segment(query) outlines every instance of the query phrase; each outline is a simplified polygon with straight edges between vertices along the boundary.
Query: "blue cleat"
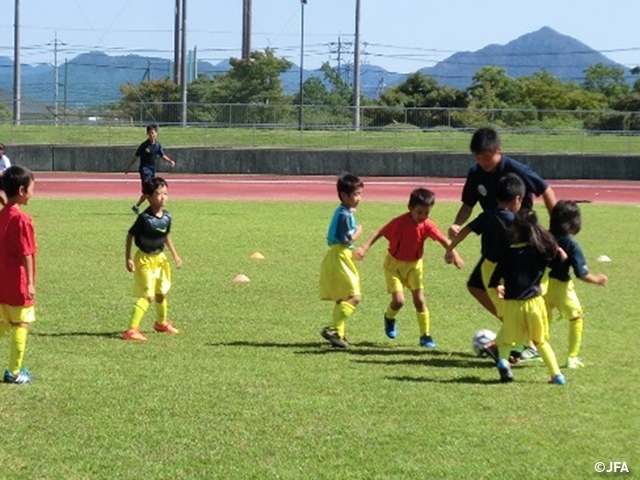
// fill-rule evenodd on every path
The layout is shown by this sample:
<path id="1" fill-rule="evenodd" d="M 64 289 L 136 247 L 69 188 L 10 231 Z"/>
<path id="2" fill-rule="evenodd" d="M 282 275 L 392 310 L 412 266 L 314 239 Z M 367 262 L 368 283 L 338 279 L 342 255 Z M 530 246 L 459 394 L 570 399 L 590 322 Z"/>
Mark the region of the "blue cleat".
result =
<path id="1" fill-rule="evenodd" d="M 422 337 L 421 335 L 419 342 L 421 346 L 426 348 L 433 349 L 437 347 L 437 345 L 434 341 L 430 335 L 423 335 Z"/>
<path id="2" fill-rule="evenodd" d="M 505 359 L 501 359 L 497 362 L 496 366 L 500 375 L 500 382 L 505 383 L 512 382 L 514 379 L 509 362 Z"/>
<path id="3" fill-rule="evenodd" d="M 32 382 L 35 378 L 25 369 L 21 369 L 16 375 L 12 374 L 9 370 L 6 370 L 4 374 L 4 380 L 3 378 L 4 383 L 19 384 L 24 384 Z"/>
<path id="4" fill-rule="evenodd" d="M 397 335 L 397 331 L 396 320 L 387 318 L 385 314 L 384 319 L 385 333 L 387 337 L 391 339 L 395 339 Z"/>
<path id="5" fill-rule="evenodd" d="M 549 382 L 549 384 L 560 385 L 564 385 L 566 384 L 566 380 L 563 374 L 558 374 L 550 378 Z"/>

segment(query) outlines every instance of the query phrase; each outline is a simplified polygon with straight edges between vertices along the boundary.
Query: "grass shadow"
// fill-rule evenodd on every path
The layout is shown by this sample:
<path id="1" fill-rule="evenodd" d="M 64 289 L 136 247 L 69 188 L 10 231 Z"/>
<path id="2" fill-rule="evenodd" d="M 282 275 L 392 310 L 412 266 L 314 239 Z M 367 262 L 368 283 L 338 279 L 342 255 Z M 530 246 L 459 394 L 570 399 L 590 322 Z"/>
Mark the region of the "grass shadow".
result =
<path id="1" fill-rule="evenodd" d="M 30 332 L 28 336 L 43 337 L 51 337 L 55 338 L 60 337 L 101 337 L 117 339 L 121 339 L 122 335 L 122 331 L 118 331 L 116 332 L 58 332 L 54 333 L 38 332 Z"/>

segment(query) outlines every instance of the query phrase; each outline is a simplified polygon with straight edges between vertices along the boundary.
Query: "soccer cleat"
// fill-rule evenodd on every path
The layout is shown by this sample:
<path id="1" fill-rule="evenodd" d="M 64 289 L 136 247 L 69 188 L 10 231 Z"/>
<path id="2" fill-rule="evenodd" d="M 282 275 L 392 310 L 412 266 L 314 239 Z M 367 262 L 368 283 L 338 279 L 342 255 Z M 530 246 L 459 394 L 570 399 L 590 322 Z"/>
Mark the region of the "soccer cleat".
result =
<path id="1" fill-rule="evenodd" d="M 577 357 L 568 357 L 566 364 L 566 367 L 570 369 L 575 369 L 579 368 L 584 367 L 584 363 Z"/>
<path id="2" fill-rule="evenodd" d="M 437 345 L 434 341 L 430 335 L 422 335 L 419 340 L 420 345 L 423 347 L 427 348 L 432 349 L 437 347 Z"/>
<path id="3" fill-rule="evenodd" d="M 148 340 L 139 330 L 135 329 L 130 329 L 123 333 L 122 338 L 124 340 L 131 340 L 143 342 Z"/>
<path id="4" fill-rule="evenodd" d="M 566 380 L 563 374 L 558 374 L 550 378 L 549 382 L 549 384 L 560 385 L 564 385 L 566 384 Z"/>
<path id="5" fill-rule="evenodd" d="M 385 333 L 387 337 L 391 339 L 395 339 L 397 335 L 397 331 L 396 320 L 387 318 L 385 314 L 384 319 Z"/>
<path id="6" fill-rule="evenodd" d="M 179 333 L 179 330 L 173 326 L 171 322 L 167 321 L 167 322 L 160 324 L 156 323 L 155 322 L 153 327 L 156 332 L 164 333 L 177 334 Z"/>
<path id="7" fill-rule="evenodd" d="M 131 209 L 135 214 L 139 214 L 139 206 L 137 205 L 133 205 Z"/>
<path id="8" fill-rule="evenodd" d="M 520 353 L 520 362 L 539 362 L 543 361 L 543 360 L 539 353 L 537 349 L 527 346 Z"/>
<path id="9" fill-rule="evenodd" d="M 16 375 L 12 374 L 9 370 L 6 370 L 4 374 L 4 380 L 3 378 L 4 383 L 19 384 L 24 384 L 32 382 L 35 378 L 25 369 L 21 369 Z"/>
<path id="10" fill-rule="evenodd" d="M 350 345 L 346 339 L 347 338 L 341 338 L 337 332 L 329 327 L 325 327 L 320 333 L 323 338 L 330 342 L 333 347 L 345 349 L 350 347 Z"/>
<path id="11" fill-rule="evenodd" d="M 500 359 L 497 363 L 496 366 L 500 375 L 500 382 L 504 383 L 513 382 L 514 378 L 508 361 L 504 359 Z"/>

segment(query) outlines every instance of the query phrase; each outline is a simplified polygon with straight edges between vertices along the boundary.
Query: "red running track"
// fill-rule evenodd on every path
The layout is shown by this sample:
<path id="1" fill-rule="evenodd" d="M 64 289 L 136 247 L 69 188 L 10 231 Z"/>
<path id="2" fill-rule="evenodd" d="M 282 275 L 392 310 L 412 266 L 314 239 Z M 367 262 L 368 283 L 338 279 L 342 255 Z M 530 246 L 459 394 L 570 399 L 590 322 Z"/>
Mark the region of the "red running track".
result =
<path id="1" fill-rule="evenodd" d="M 170 196 L 174 198 L 195 199 L 239 199 L 254 200 L 331 201 L 337 199 L 335 188 L 336 176 L 282 176 L 260 175 L 197 175 L 162 173 L 169 185 Z M 123 174 L 88 173 L 36 172 L 36 195 L 47 197 L 127 197 L 134 199 L 139 194 L 140 182 L 137 173 Z M 464 178 L 394 177 L 362 177 L 365 184 L 364 199 L 383 201 L 406 201 L 411 190 L 417 187 L 425 187 L 434 191 L 439 200 L 459 201 Z M 584 180 L 555 180 L 549 182 L 559 199 L 569 199 L 586 202 L 629 204 L 640 204 L 640 181 Z"/>

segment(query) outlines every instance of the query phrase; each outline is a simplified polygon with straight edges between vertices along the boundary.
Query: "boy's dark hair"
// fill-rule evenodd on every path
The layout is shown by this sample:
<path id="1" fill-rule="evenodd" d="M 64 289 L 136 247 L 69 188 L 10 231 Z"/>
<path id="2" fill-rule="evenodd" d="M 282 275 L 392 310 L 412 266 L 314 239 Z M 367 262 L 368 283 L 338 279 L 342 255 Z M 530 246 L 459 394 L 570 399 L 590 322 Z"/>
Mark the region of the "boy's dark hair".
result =
<path id="1" fill-rule="evenodd" d="M 338 178 L 337 185 L 337 192 L 339 197 L 342 192 L 347 195 L 351 195 L 356 189 L 365 187 L 360 178 L 354 175 L 349 173 L 345 173 Z"/>
<path id="2" fill-rule="evenodd" d="M 501 145 L 501 142 L 498 134 L 496 130 L 490 127 L 483 127 L 476 130 L 473 135 L 470 144 L 470 149 L 472 153 L 477 154 L 496 152 Z"/>
<path id="3" fill-rule="evenodd" d="M 152 124 L 148 124 L 146 128 L 146 132 L 148 133 L 153 130 L 158 131 L 158 125 L 154 123 L 150 123 Z"/>
<path id="4" fill-rule="evenodd" d="M 167 182 L 163 178 L 159 177 L 153 177 L 145 182 L 143 188 L 143 193 L 146 195 L 151 195 L 160 187 L 164 186 L 168 186 Z"/>
<path id="5" fill-rule="evenodd" d="M 411 192 L 408 207 L 412 208 L 416 206 L 425 206 L 430 207 L 434 205 L 435 201 L 435 193 L 425 188 L 416 188 Z"/>
<path id="6" fill-rule="evenodd" d="M 555 236 L 565 235 L 570 234 L 575 235 L 581 231 L 581 213 L 578 205 L 575 201 L 569 200 L 559 200 L 552 209 L 550 216 L 550 232 Z"/>
<path id="7" fill-rule="evenodd" d="M 524 198 L 526 191 L 526 187 L 521 177 L 514 173 L 508 173 L 499 179 L 496 191 L 496 196 L 498 203 L 509 203 L 519 196 L 519 197 Z"/>
<path id="8" fill-rule="evenodd" d="M 18 195 L 20 187 L 28 188 L 30 184 L 34 181 L 33 173 L 28 168 L 17 165 L 13 165 L 5 170 L 1 178 L 2 189 L 8 198 L 14 197 Z"/>
<path id="9" fill-rule="evenodd" d="M 515 217 L 510 229 L 511 243 L 520 243 L 524 242 L 528 243 L 548 262 L 554 259 L 557 254 L 558 245 L 555 237 L 540 224 L 535 211 L 525 208 L 519 210 Z"/>

